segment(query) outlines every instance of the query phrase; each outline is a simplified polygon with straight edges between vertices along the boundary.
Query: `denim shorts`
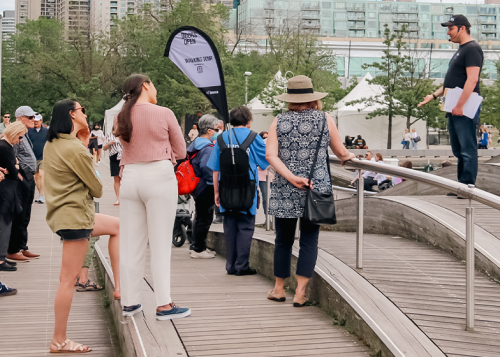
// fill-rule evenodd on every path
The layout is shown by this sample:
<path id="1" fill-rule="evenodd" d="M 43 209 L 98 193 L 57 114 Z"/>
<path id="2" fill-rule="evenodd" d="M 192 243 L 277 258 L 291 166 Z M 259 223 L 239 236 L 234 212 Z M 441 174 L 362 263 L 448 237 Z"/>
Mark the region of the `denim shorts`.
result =
<path id="1" fill-rule="evenodd" d="M 93 229 L 64 229 L 56 232 L 56 234 L 60 236 L 62 241 L 75 241 L 85 239 L 89 240 L 93 231 Z"/>

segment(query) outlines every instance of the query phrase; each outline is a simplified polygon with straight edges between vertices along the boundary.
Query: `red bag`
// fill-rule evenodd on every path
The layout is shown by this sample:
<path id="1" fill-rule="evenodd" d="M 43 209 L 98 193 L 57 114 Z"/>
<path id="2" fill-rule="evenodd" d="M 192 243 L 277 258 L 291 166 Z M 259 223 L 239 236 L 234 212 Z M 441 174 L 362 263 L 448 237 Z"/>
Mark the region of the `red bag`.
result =
<path id="1" fill-rule="evenodd" d="M 200 180 L 200 178 L 196 177 L 191 161 L 197 154 L 196 152 L 193 156 L 188 156 L 187 160 L 178 165 L 176 172 L 175 172 L 178 183 L 178 195 L 185 195 L 190 194 L 193 192 Z"/>

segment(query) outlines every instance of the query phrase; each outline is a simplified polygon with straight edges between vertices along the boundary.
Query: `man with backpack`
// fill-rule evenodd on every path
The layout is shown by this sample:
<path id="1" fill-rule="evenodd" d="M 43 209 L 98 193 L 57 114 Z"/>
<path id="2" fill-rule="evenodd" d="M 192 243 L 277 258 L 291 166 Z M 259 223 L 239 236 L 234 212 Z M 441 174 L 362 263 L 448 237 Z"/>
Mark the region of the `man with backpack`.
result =
<path id="1" fill-rule="evenodd" d="M 251 111 L 247 107 L 241 106 L 230 111 L 229 120 L 233 128 L 219 135 L 208 162 L 208 167 L 213 170 L 213 179 L 215 204 L 220 207 L 220 211 L 224 214 L 223 226 L 226 245 L 226 270 L 228 274 L 240 276 L 256 274 L 256 270 L 249 267 L 249 259 L 251 243 L 255 227 L 255 216 L 257 212 L 257 199 L 258 175 L 257 166 L 264 170 L 269 166 L 265 156 L 266 147 L 263 139 L 250 129 L 252 118 Z"/>
<path id="2" fill-rule="evenodd" d="M 213 220 L 214 202 L 213 172 L 207 165 L 214 146 L 213 141 L 217 135 L 218 131 L 218 119 L 211 114 L 205 114 L 200 119 L 198 123 L 199 136 L 195 138 L 187 150 L 188 156 L 194 170 L 196 177 L 200 179 L 194 190 L 191 194 L 195 201 L 195 220 L 193 232 L 194 242 L 191 247 L 191 258 L 198 259 L 208 259 L 216 257 L 214 253 L 206 249 L 206 238 Z"/>

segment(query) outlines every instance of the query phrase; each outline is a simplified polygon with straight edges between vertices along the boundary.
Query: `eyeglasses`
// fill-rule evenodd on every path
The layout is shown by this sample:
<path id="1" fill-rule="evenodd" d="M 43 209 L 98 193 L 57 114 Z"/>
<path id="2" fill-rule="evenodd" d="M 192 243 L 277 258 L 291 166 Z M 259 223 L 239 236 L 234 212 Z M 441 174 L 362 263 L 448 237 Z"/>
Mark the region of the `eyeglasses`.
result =
<path id="1" fill-rule="evenodd" d="M 32 120 L 34 120 L 35 117 L 33 116 L 27 116 L 27 119 Z"/>
<path id="2" fill-rule="evenodd" d="M 220 130 L 221 129 L 215 128 L 210 129 L 218 133 Z"/>
<path id="3" fill-rule="evenodd" d="M 76 111 L 81 109 L 82 110 L 82 114 L 86 114 L 85 109 L 84 107 L 80 107 L 73 110 Z"/>

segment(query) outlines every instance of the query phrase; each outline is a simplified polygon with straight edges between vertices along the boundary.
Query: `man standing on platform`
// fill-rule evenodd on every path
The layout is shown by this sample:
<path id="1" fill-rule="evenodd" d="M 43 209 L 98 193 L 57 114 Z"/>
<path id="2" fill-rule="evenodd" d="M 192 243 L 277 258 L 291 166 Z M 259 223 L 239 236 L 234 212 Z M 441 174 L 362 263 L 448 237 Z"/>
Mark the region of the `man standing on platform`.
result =
<path id="1" fill-rule="evenodd" d="M 43 150 L 45 145 L 47 141 L 47 137 L 48 129 L 42 126 L 43 121 L 42 115 L 36 114 L 34 121 L 34 128 L 28 130 L 28 135 L 33 145 L 33 151 L 35 155 L 36 159 L 36 169 L 34 177 L 35 181 L 36 187 L 39 193 L 39 197 L 34 201 L 42 204 L 46 202 L 45 201 L 43 187 L 44 172 L 43 171 Z"/>
<path id="2" fill-rule="evenodd" d="M 443 95 L 446 88 L 452 89 L 458 87 L 464 89 L 457 104 L 453 109 L 451 113 L 447 113 L 450 138 L 453 153 L 458 159 L 458 166 L 457 171 L 458 181 L 465 184 L 475 185 L 478 168 L 478 157 L 476 133 L 479 123 L 480 107 L 473 119 L 463 115 L 464 106 L 473 92 L 480 94 L 479 82 L 481 69 L 483 64 L 483 52 L 479 44 L 473 40 L 470 34 L 470 23 L 464 15 L 453 15 L 449 21 L 441 24 L 444 27 L 448 27 L 449 41 L 461 45 L 451 59 L 447 73 L 445 77 L 443 86 L 427 97 L 417 106 L 421 106 Z M 448 196 L 457 196 L 449 192 Z"/>
<path id="3" fill-rule="evenodd" d="M 14 145 L 14 149 L 20 168 L 20 180 L 18 188 L 18 193 L 22 207 L 22 211 L 13 221 L 7 257 L 7 261 L 22 262 L 27 262 L 31 258 L 38 258 L 40 255 L 29 252 L 27 244 L 28 238 L 28 233 L 27 228 L 30 222 L 31 214 L 31 210 L 35 192 L 35 185 L 34 174 L 36 170 L 36 159 L 33 150 L 33 145 L 28 135 L 26 135 L 18 144 Z M 34 112 L 29 106 L 20 106 L 15 113 L 16 119 L 24 124 L 28 130 L 34 128 L 34 118 L 38 113 Z"/>

